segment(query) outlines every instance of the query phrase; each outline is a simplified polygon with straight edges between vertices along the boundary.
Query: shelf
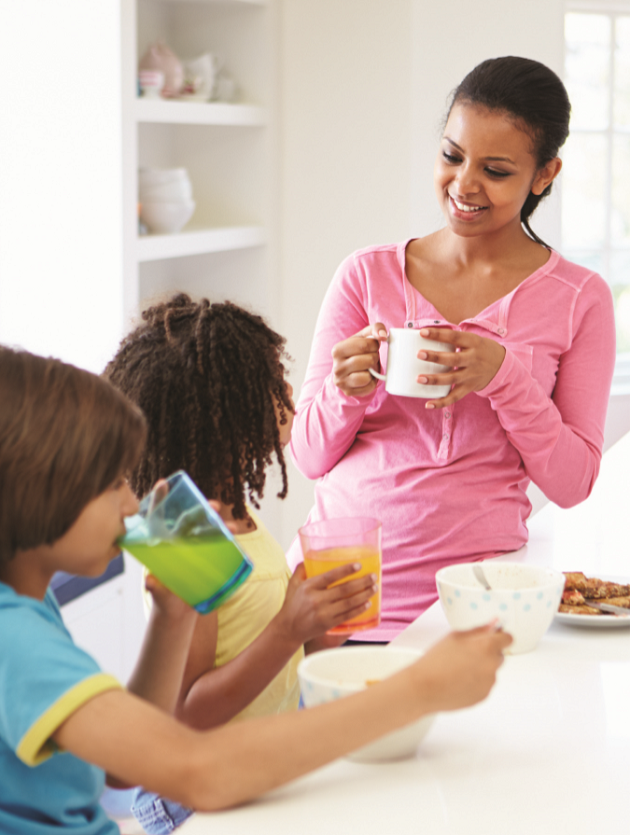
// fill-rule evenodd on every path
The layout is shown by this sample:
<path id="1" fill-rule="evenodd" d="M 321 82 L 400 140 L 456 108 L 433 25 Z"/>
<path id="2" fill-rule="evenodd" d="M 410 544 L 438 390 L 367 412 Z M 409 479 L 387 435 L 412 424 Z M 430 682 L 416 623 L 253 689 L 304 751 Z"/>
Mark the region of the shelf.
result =
<path id="1" fill-rule="evenodd" d="M 253 105 L 156 100 L 138 99 L 136 103 L 136 117 L 138 122 L 157 123 L 211 125 L 238 126 L 263 126 L 266 122 L 266 112 L 263 108 Z"/>
<path id="2" fill-rule="evenodd" d="M 255 226 L 244 226 L 240 227 L 224 227 L 185 231 L 177 234 L 153 235 L 142 236 L 137 239 L 137 258 L 139 262 L 146 262 L 202 254 L 249 248 L 266 244 L 266 236 L 263 228 Z"/>
<path id="3" fill-rule="evenodd" d="M 261 6 L 263 7 L 268 5 L 268 0 L 153 0 L 153 2 L 167 2 L 171 3 L 182 2 L 192 2 L 200 4 L 233 6 L 237 7 L 242 6 Z"/>

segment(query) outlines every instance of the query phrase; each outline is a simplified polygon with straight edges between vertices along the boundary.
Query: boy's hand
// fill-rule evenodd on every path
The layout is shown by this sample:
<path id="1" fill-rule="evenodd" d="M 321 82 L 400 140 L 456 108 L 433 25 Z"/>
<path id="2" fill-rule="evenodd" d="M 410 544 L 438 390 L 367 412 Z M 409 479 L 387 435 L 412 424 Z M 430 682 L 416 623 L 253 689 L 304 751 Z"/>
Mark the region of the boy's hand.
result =
<path id="1" fill-rule="evenodd" d="M 503 662 L 503 652 L 512 642 L 512 637 L 492 624 L 465 632 L 453 632 L 434 646 L 417 662 L 409 669 L 416 677 L 418 691 L 428 699 L 430 712 L 459 709 L 470 706 L 482 700 L 487 696 L 495 682 L 497 670 Z"/>
<path id="2" fill-rule="evenodd" d="M 364 612 L 369 606 L 369 599 L 377 592 L 376 579 L 372 574 L 344 582 L 330 589 L 332 584 L 356 574 L 361 569 L 359 564 L 341 566 L 316 577 L 307 579 L 304 564 L 302 563 L 297 566 L 289 583 L 284 604 L 277 617 L 278 623 L 288 636 L 299 644 L 303 644 L 313 638 L 323 634 L 328 630 Z"/>
<path id="3" fill-rule="evenodd" d="M 157 617 L 162 617 L 173 623 L 193 619 L 198 613 L 184 601 L 168 589 L 158 578 L 151 574 L 147 574 L 145 581 L 145 587 L 151 595 L 153 601 L 152 612 Z"/>

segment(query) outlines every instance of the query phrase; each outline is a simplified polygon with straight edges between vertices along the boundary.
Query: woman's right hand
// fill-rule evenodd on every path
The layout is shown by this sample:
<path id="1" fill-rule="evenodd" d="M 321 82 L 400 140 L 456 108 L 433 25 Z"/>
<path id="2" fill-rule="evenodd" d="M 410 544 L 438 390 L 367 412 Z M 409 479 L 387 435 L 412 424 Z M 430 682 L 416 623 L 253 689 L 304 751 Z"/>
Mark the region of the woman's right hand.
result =
<path id="1" fill-rule="evenodd" d="M 365 575 L 359 578 L 348 579 L 359 570 L 361 566 L 351 565 L 341 566 L 318 576 L 307 579 L 304 564 L 300 563 L 296 568 L 288 586 L 284 604 L 276 618 L 277 624 L 289 638 L 299 644 L 303 644 L 354 617 L 363 613 L 369 606 L 369 599 L 377 592 L 376 581 L 373 575 Z"/>
<path id="2" fill-rule="evenodd" d="M 379 382 L 370 374 L 369 368 L 379 371 L 379 351 L 380 343 L 387 340 L 387 331 L 384 325 L 379 322 L 366 327 L 351 337 L 336 344 L 332 349 L 334 382 L 341 391 L 350 396 L 361 396 L 371 393 Z"/>

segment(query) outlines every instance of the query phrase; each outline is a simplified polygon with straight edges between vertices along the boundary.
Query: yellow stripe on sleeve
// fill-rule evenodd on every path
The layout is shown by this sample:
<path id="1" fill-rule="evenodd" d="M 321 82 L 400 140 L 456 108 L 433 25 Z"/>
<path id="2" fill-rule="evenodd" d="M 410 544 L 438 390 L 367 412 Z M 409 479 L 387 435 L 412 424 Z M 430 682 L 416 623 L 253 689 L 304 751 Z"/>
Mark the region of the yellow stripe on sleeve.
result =
<path id="1" fill-rule="evenodd" d="M 37 765 L 50 757 L 54 751 L 58 750 L 51 736 L 63 722 L 87 701 L 103 692 L 113 689 L 124 689 L 115 677 L 104 673 L 99 673 L 82 681 L 65 693 L 43 714 L 36 721 L 28 730 L 21 740 L 16 751 L 17 756 L 26 764 L 32 766 Z"/>

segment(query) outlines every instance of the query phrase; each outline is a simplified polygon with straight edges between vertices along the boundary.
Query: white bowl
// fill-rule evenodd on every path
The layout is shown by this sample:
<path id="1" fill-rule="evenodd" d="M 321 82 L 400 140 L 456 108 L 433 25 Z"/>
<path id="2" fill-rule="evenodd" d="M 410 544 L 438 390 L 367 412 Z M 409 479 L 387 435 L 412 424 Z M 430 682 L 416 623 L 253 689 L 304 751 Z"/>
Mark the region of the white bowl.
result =
<path id="1" fill-rule="evenodd" d="M 195 209 L 195 201 L 185 201 L 183 202 L 164 202 L 142 203 L 140 215 L 142 220 L 152 233 L 175 233 L 180 231 L 190 219 Z"/>
<path id="2" fill-rule="evenodd" d="M 564 587 L 565 578 L 563 574 L 552 569 L 524 564 L 492 560 L 481 563 L 491 588 L 488 592 L 474 577 L 472 563 L 461 563 L 440 569 L 436 574 L 436 583 L 440 600 L 450 626 L 455 630 L 467 630 L 487 623 L 497 618 L 505 631 L 512 635 L 514 641 L 506 651 L 512 655 L 533 650 L 549 627 L 557 610 Z"/>
<path id="3" fill-rule="evenodd" d="M 150 168 L 140 168 L 138 172 L 138 179 L 140 187 L 146 187 L 162 185 L 178 181 L 189 181 L 187 169 L 183 168 L 164 169 Z"/>
<path id="4" fill-rule="evenodd" d="M 382 680 L 415 662 L 423 654 L 419 651 L 378 645 L 374 646 L 345 647 L 318 652 L 308 656 L 299 663 L 298 672 L 303 700 L 307 708 L 323 704 L 365 689 L 369 682 Z M 361 762 L 375 762 L 401 759 L 414 756 L 420 742 L 426 734 L 434 718 L 430 715 L 384 736 L 347 756 L 350 760 Z"/>
<path id="5" fill-rule="evenodd" d="M 140 186 L 139 191 L 139 196 L 140 202 L 154 203 L 157 202 L 176 202 L 191 201 L 193 198 L 192 187 L 190 181 L 181 179 L 163 185 L 153 186 Z"/>

